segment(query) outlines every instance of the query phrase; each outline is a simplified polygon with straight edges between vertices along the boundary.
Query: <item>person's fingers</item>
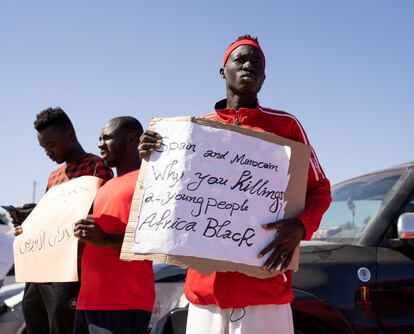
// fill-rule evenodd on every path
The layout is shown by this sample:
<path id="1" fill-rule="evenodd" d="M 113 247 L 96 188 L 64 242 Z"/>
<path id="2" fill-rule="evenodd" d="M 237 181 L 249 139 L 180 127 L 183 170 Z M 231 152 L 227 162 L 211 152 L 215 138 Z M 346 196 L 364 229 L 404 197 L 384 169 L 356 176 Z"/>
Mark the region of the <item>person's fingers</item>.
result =
<path id="1" fill-rule="evenodd" d="M 153 149 L 144 150 L 140 150 L 138 147 L 138 151 L 141 158 L 145 157 L 151 154 L 153 150 Z"/>
<path id="2" fill-rule="evenodd" d="M 275 268 L 279 266 L 280 263 L 284 260 L 281 256 L 282 253 L 283 255 L 283 251 L 279 249 L 275 249 L 266 260 L 262 267 L 266 270 L 270 271 Z"/>
<path id="3" fill-rule="evenodd" d="M 152 133 L 145 132 L 140 138 L 140 143 L 152 143 L 161 142 L 162 138 L 159 134 L 155 135 Z"/>
<path id="4" fill-rule="evenodd" d="M 74 226 L 76 231 L 80 230 L 80 231 L 84 230 L 89 231 L 93 231 L 95 228 L 95 224 L 88 222 L 90 221 L 86 222 L 80 223 Z"/>
<path id="5" fill-rule="evenodd" d="M 16 226 L 15 229 L 15 236 L 17 236 L 23 233 L 23 228 L 20 226 Z"/>
<path id="6" fill-rule="evenodd" d="M 275 251 L 270 254 L 270 255 L 266 260 L 264 264 L 263 263 L 262 268 L 268 271 L 269 271 L 272 269 L 272 265 L 278 265 L 280 261 L 279 256 L 278 256 L 276 251 Z"/>
<path id="7" fill-rule="evenodd" d="M 283 261 L 281 269 L 282 270 L 288 269 L 287 268 L 291 261 L 293 256 L 293 251 L 289 252 L 285 252 L 287 253 L 287 256 L 286 259 Z"/>
<path id="8" fill-rule="evenodd" d="M 85 228 L 81 228 L 76 231 L 75 231 L 74 235 L 79 239 L 84 240 L 89 239 L 93 234 L 89 229 Z"/>
<path id="9" fill-rule="evenodd" d="M 79 225 L 84 223 L 84 219 L 79 219 L 79 220 L 75 222 L 75 226 Z"/>
<path id="10" fill-rule="evenodd" d="M 278 222 L 274 222 L 266 224 L 262 224 L 261 227 L 266 230 L 276 230 L 274 229 L 279 230 L 281 228 L 282 224 L 282 222 L 280 221 L 276 221 Z"/>
<path id="11" fill-rule="evenodd" d="M 146 130 L 141 136 L 140 139 L 145 138 L 151 138 L 158 139 L 162 139 L 162 136 L 158 133 L 154 131 L 150 130 Z"/>
<path id="12" fill-rule="evenodd" d="M 286 269 L 291 261 L 293 254 L 293 252 L 285 250 L 279 250 L 281 249 L 277 250 L 276 250 L 271 254 L 262 267 L 265 270 L 273 272 L 276 270 L 280 270 L 282 271 Z"/>
<path id="13" fill-rule="evenodd" d="M 142 143 L 138 145 L 138 150 L 141 151 L 146 151 L 151 152 L 151 151 L 161 147 L 161 143 L 160 142 L 156 142 L 154 143 Z"/>
<path id="14" fill-rule="evenodd" d="M 259 252 L 258 257 L 259 258 L 261 258 L 275 248 L 275 244 L 274 244 L 275 242 L 273 241 L 270 243 Z"/>
<path id="15" fill-rule="evenodd" d="M 81 219 L 76 222 L 75 225 L 86 225 L 91 224 L 92 221 L 93 223 L 93 220 L 86 218 L 88 219 Z"/>
<path id="16" fill-rule="evenodd" d="M 140 142 L 138 146 L 138 148 L 139 154 L 142 159 L 146 159 L 154 150 L 161 147 L 162 141 L 162 136 L 156 132 L 149 130 L 148 130 L 144 132 L 144 133 L 140 138 Z"/>
<path id="17" fill-rule="evenodd" d="M 74 229 L 75 234 L 77 231 L 81 231 L 84 227 L 84 225 L 79 223 L 76 223 Z"/>
<path id="18" fill-rule="evenodd" d="M 270 243 L 258 253 L 258 258 L 264 257 L 263 256 L 272 250 L 277 248 L 278 246 L 279 248 L 280 240 L 279 236 L 280 234 L 279 229 L 277 229 L 274 235 L 273 241 Z M 263 224 L 266 225 L 271 225 L 269 224 Z M 272 223 L 270 224 L 275 224 L 273 223 Z"/>

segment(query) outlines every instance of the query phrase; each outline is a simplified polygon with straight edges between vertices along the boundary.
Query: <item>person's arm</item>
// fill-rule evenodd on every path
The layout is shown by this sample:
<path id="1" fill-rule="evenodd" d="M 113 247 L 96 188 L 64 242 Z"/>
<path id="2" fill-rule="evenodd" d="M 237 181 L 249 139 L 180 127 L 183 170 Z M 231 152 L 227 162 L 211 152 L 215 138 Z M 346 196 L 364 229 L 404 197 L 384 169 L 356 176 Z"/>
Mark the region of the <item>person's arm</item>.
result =
<path id="1" fill-rule="evenodd" d="M 317 156 L 312 148 L 308 172 L 308 178 L 305 202 L 305 207 L 301 214 L 292 219 L 285 219 L 272 223 L 261 226 L 267 230 L 276 230 L 275 239 L 260 252 L 258 256 L 260 258 L 266 254 L 272 252 L 266 260 L 262 268 L 269 271 L 275 271 L 280 264 L 282 270 L 286 269 L 292 259 L 295 248 L 297 247 L 301 240 L 309 240 L 318 228 L 323 215 L 328 208 L 331 202 L 330 182 L 326 177 L 320 165 Z M 298 122 L 297 126 L 294 130 L 293 138 L 309 146 L 309 142 L 303 129 Z"/>
<path id="2" fill-rule="evenodd" d="M 92 219 L 83 219 L 75 222 L 74 233 L 75 237 L 82 241 L 91 243 L 96 246 L 103 247 L 110 247 L 121 248 L 124 236 L 124 234 L 107 233 Z"/>
<path id="3" fill-rule="evenodd" d="M 297 217 L 302 223 L 305 228 L 306 234 L 304 240 L 310 240 L 313 234 L 318 228 L 323 215 L 328 208 L 331 202 L 331 198 L 330 183 L 325 174 L 321 166 L 314 150 L 310 144 L 306 134 L 299 121 L 295 130 L 297 139 L 298 141 L 303 143 L 311 148 L 311 155 L 309 164 L 306 196 L 305 203 L 305 207 L 301 214 Z"/>
<path id="4" fill-rule="evenodd" d="M 308 185 L 305 203 L 305 207 L 301 214 L 297 218 L 301 221 L 305 228 L 306 233 L 304 239 L 305 240 L 310 240 L 313 234 L 318 228 L 323 215 L 329 207 L 331 200 L 330 182 L 326 177 L 322 177 L 317 181 L 312 184 L 308 184 Z"/>

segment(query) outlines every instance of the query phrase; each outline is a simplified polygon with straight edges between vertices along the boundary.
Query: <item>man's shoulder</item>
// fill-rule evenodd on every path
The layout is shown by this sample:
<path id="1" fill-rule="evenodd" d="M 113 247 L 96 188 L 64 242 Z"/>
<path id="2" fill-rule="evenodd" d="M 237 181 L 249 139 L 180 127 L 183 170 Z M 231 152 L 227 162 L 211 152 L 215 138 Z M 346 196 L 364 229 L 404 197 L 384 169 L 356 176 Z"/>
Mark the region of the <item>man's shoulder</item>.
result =
<path id="1" fill-rule="evenodd" d="M 274 109 L 266 107 L 260 107 L 261 112 L 266 115 L 268 115 L 271 117 L 281 118 L 284 119 L 292 121 L 292 120 L 297 121 L 297 118 L 293 115 L 285 111 Z"/>
<path id="2" fill-rule="evenodd" d="M 56 185 L 66 182 L 68 179 L 67 175 L 66 174 L 66 166 L 63 164 L 56 169 L 50 173 L 47 184 L 47 186 L 46 190 L 47 190 Z"/>
<path id="3" fill-rule="evenodd" d="M 65 173 L 65 168 L 66 168 L 64 164 L 61 165 L 50 173 L 49 176 L 49 180 L 55 178 L 57 176 L 63 174 L 61 173 Z"/>
<path id="4" fill-rule="evenodd" d="M 302 126 L 297 117 L 292 114 L 285 111 L 270 108 L 266 107 L 260 107 L 260 109 L 264 117 L 268 119 L 270 122 L 274 121 L 278 123 L 289 124 L 289 126 L 298 127 L 298 128 L 302 128 Z"/>
<path id="5" fill-rule="evenodd" d="M 69 179 L 72 179 L 81 176 L 89 175 L 96 176 L 105 180 L 111 179 L 113 177 L 112 170 L 106 166 L 102 158 L 90 153 L 86 153 L 80 160 L 67 164 L 65 171 Z"/>
<path id="6" fill-rule="evenodd" d="M 106 181 L 110 179 L 112 179 L 113 175 L 111 168 L 107 166 L 102 158 L 96 155 L 91 153 L 87 153 L 83 158 L 81 163 L 84 174 L 85 175 L 91 175 L 96 176 Z"/>

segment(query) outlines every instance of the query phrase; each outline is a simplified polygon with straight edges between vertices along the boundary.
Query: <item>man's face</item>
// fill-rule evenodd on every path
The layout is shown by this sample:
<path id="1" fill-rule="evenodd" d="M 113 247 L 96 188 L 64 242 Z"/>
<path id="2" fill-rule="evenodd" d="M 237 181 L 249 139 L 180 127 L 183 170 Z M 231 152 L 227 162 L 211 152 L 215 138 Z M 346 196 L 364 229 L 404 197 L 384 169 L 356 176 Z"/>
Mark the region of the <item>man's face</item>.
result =
<path id="1" fill-rule="evenodd" d="M 69 158 L 71 153 L 73 149 L 73 141 L 74 135 L 72 130 L 68 129 L 63 126 L 56 125 L 54 126 L 52 125 L 41 131 L 39 131 L 37 135 L 39 144 L 42 148 L 43 147 L 48 157 L 52 160 L 59 164 L 63 163 Z"/>
<path id="2" fill-rule="evenodd" d="M 124 158 L 127 153 L 127 141 L 126 136 L 120 128 L 118 122 L 108 122 L 102 129 L 99 138 L 99 144 L 98 146 L 101 152 L 101 155 L 107 166 L 112 167 L 116 167 L 118 162 Z"/>
<path id="3" fill-rule="evenodd" d="M 264 65 L 264 61 L 262 53 L 255 47 L 250 45 L 241 45 L 231 53 L 225 65 L 220 71 L 221 75 L 226 81 L 227 88 L 237 95 L 257 95 L 261 88 L 265 78 Z"/>

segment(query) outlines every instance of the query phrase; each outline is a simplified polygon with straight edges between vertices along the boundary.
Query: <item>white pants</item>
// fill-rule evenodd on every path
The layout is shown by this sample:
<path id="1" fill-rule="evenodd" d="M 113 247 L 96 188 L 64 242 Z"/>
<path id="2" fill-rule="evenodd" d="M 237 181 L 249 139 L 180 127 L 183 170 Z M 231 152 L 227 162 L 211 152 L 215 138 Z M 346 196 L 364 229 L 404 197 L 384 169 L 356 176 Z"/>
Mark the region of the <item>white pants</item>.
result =
<path id="1" fill-rule="evenodd" d="M 266 305 L 248 306 L 244 308 L 232 309 L 222 309 L 215 305 L 195 305 L 190 303 L 187 323 L 186 334 L 294 334 L 292 314 L 290 304 L 276 305 Z"/>

